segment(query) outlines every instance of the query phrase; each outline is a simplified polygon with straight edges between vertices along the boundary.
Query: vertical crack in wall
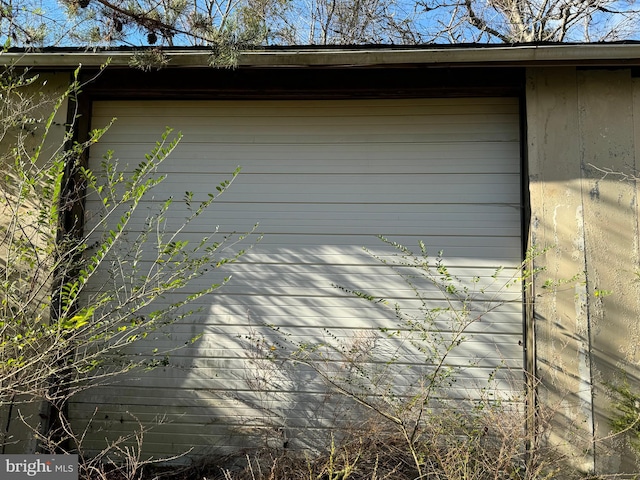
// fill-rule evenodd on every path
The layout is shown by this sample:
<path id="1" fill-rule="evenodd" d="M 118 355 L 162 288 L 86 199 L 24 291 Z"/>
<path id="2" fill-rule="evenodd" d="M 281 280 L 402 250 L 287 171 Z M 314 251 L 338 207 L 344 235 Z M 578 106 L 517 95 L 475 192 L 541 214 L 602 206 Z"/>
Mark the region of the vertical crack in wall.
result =
<path id="1" fill-rule="evenodd" d="M 590 315 L 588 297 L 588 276 L 585 272 L 585 282 L 576 282 L 574 289 L 575 293 L 574 301 L 576 320 L 575 330 L 580 338 L 578 350 L 578 365 L 579 385 L 578 396 L 580 403 L 580 408 L 590 429 L 591 441 L 591 450 L 590 454 L 592 461 L 591 469 L 595 471 L 596 461 L 594 404 L 593 393 L 593 380 Z M 588 265 L 588 261 L 585 245 L 584 220 L 584 213 L 582 205 L 576 207 L 576 221 L 578 234 L 576 238 L 576 246 L 582 254 L 586 273 Z"/>
<path id="2" fill-rule="evenodd" d="M 580 204 L 576 210 L 576 217 L 578 237 L 584 264 L 584 282 L 577 282 L 575 299 L 576 315 L 576 332 L 580 338 L 578 356 L 578 373 L 580 377 L 580 389 L 578 395 L 581 402 L 580 406 L 587 419 L 589 429 L 591 448 L 589 455 L 591 459 L 591 470 L 595 473 L 597 463 L 595 439 L 596 433 L 594 396 L 591 319 L 589 300 L 589 263 L 586 241 L 586 231 L 584 211 L 584 204 L 585 198 L 590 198 L 593 194 L 592 189 L 585 188 L 589 177 L 586 171 L 584 134 L 585 134 L 584 116 L 587 115 L 581 94 L 580 82 L 577 82 L 578 130 L 579 153 L 580 157 Z"/>

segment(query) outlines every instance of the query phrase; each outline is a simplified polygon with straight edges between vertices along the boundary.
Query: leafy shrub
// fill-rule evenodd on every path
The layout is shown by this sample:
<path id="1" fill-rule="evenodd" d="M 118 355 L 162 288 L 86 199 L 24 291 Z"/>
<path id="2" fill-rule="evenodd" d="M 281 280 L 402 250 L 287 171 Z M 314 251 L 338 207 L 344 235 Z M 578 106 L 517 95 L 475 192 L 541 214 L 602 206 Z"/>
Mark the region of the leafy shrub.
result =
<path id="1" fill-rule="evenodd" d="M 110 126 L 90 131 L 85 141 L 77 141 L 73 127 L 59 124 L 66 101 L 72 109 L 81 86 L 77 79 L 59 95 L 50 98 L 38 91 L 38 76 L 8 68 L 0 74 L 0 94 L 2 101 L 0 120 L 2 179 L 0 209 L 0 405 L 10 418 L 17 416 L 23 403 L 48 402 L 41 416 L 49 421 L 32 426 L 43 450 L 64 451 L 67 443 L 82 455 L 81 434 L 76 435 L 64 416 L 64 404 L 77 392 L 135 369 L 147 369 L 166 364 L 172 351 L 180 345 L 162 351 L 143 341 L 152 332 L 160 332 L 194 312 L 188 306 L 195 300 L 216 290 L 226 279 L 217 271 L 243 254 L 243 250 L 224 250 L 232 243 L 243 240 L 243 236 L 216 237 L 215 232 L 192 245 L 180 236 L 230 186 L 238 171 L 217 186 L 217 192 L 201 202 L 195 202 L 188 191 L 182 200 L 188 211 L 178 228 L 167 229 L 167 215 L 176 199 L 167 199 L 154 210 L 140 209 L 142 203 L 165 178 L 159 168 L 177 146 L 181 137 L 167 129 L 136 167 L 120 166 L 113 151 L 104 157 L 100 171 L 92 171 L 84 164 L 90 146 L 100 141 Z M 188 293 L 182 290 L 196 278 L 212 278 Z M 89 197 L 100 207 L 86 213 L 82 207 Z M 155 300 L 172 293 L 172 301 L 159 304 Z M 3 446 L 12 441 L 5 430 L 0 442 Z M 135 356 L 129 347 L 139 345 Z M 50 111 L 42 114 L 43 105 Z"/>
<path id="2" fill-rule="evenodd" d="M 469 327 L 480 322 L 491 326 L 491 314 L 502 307 L 505 289 L 511 288 L 515 296 L 520 295 L 523 281 L 529 281 L 531 274 L 523 268 L 511 275 L 498 268 L 488 277 L 460 278 L 447 267 L 441 251 L 434 259 L 428 255 L 426 246 L 420 242 L 418 253 L 382 237 L 392 254 L 373 257 L 395 273 L 411 291 L 418 307 L 406 309 L 402 301 L 375 296 L 363 291 L 338 287 L 347 294 L 388 311 L 390 323 L 375 330 L 359 331 L 345 337 L 325 328 L 322 340 L 298 340 L 293 331 L 271 326 L 255 326 L 245 336 L 248 359 L 257 373 L 247 382 L 267 402 L 265 390 L 275 391 L 304 367 L 319 377 L 340 408 L 319 410 L 335 414 L 330 421 L 334 433 L 324 444 L 303 446 L 304 456 L 290 444 L 258 451 L 253 458 L 248 457 L 243 473 L 222 469 L 227 478 L 395 478 L 400 479 L 439 478 L 537 478 L 553 472 L 552 454 L 534 442 L 526 428 L 528 411 L 525 407 L 526 378 L 521 368 L 498 358 L 486 378 L 471 382 L 467 371 L 479 361 L 470 356 L 465 364 L 459 360 L 473 336 Z M 264 427 L 267 433 L 290 427 L 284 414 L 269 407 L 268 412 L 277 428 Z"/>

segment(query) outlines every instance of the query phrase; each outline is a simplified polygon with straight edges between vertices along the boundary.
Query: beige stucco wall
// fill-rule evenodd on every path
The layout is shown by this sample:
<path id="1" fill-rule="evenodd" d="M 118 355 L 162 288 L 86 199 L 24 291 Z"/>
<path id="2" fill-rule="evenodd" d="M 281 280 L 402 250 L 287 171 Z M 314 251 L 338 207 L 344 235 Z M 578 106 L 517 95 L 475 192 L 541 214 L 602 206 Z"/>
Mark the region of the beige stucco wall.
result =
<path id="1" fill-rule="evenodd" d="M 39 402 L 23 403 L 25 399 L 20 397 L 15 399 L 14 403 L 0 404 L 0 453 L 25 453 L 32 452 L 36 446 L 33 430 L 41 421 L 40 415 L 42 407 Z M 35 118 L 46 119 L 53 110 L 53 103 L 68 87 L 71 76 L 67 73 L 47 73 L 38 75 L 37 79 L 30 85 L 20 90 L 20 94 L 23 98 L 22 108 L 27 108 L 29 115 Z M 41 156 L 41 162 L 45 162 L 63 143 L 67 119 L 67 101 L 64 101 L 55 118 L 49 134 L 47 142 Z M 4 161 L 11 161 L 12 157 L 9 153 L 16 142 L 17 129 L 11 128 L 4 133 L 0 142 L 0 167 Z M 20 143 L 24 146 L 27 153 L 32 154 L 38 142 L 38 134 L 43 128 L 43 123 L 31 125 L 28 133 Z M 0 204 L 0 222 L 5 226 L 11 217 L 9 209 L 5 208 L 5 204 Z M 7 261 L 7 249 L 2 237 L 0 239 L 0 265 Z M 11 192 L 2 191 L 3 195 L 11 195 Z M 30 426 L 23 425 L 26 421 Z M 0 188 L 5 188 L 1 182 Z M 42 295 L 48 295 L 44 290 Z"/>
<path id="2" fill-rule="evenodd" d="M 609 418 L 612 412 L 612 400 L 607 384 L 619 382 L 623 373 L 639 393 L 640 331 L 638 321 L 640 310 L 637 185 L 635 180 L 605 171 L 633 173 L 636 169 L 635 142 L 640 136 L 640 107 L 638 80 L 633 79 L 629 69 L 603 70 L 567 68 L 531 68 L 527 77 L 527 148 L 531 201 L 530 245 L 549 250 L 535 259 L 535 267 L 545 269 L 536 277 L 533 312 L 539 399 L 542 409 L 554 413 L 548 433 L 550 443 L 569 455 L 574 466 L 603 473 L 637 470 L 633 455 L 625 449 L 621 438 L 611 438 Z"/>

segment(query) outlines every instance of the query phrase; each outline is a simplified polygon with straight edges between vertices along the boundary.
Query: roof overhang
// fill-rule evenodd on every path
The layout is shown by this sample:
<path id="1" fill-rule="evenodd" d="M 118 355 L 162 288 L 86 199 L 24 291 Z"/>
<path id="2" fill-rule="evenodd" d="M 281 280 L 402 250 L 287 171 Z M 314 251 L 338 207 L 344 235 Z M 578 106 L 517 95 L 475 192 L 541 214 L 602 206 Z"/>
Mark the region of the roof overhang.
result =
<path id="1" fill-rule="evenodd" d="M 241 52 L 237 66 L 251 68 L 340 67 L 431 66 L 435 67 L 502 66 L 560 66 L 564 65 L 583 66 L 640 66 L 640 43 L 630 43 L 593 44 L 461 45 L 439 45 L 404 47 L 390 46 L 336 47 L 297 47 L 265 48 Z M 137 50 L 127 48 L 107 50 L 47 49 L 40 51 L 14 50 L 0 54 L 0 64 L 52 69 L 70 69 L 82 65 L 86 67 L 98 67 L 108 62 L 113 67 L 128 67 Z M 187 48 L 173 49 L 167 48 L 162 51 L 168 61 L 167 68 L 201 68 L 209 66 L 211 52 L 201 48 Z"/>

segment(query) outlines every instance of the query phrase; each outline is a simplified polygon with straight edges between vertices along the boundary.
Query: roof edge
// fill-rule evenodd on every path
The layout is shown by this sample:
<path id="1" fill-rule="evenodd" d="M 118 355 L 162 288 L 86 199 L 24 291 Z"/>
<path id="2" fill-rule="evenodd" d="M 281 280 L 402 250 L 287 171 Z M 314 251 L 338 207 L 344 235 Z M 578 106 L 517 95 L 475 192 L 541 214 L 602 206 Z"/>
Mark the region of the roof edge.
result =
<path id="1" fill-rule="evenodd" d="M 640 43 L 627 43 L 570 44 L 478 45 L 417 46 L 407 47 L 390 46 L 338 47 L 291 47 L 269 48 L 244 51 L 239 55 L 238 67 L 362 67 L 404 65 L 462 66 L 475 65 L 493 65 L 497 66 L 516 65 L 604 65 L 609 66 L 640 65 Z M 74 68 L 80 65 L 87 67 L 99 67 L 109 61 L 110 66 L 127 67 L 138 50 L 132 49 L 115 49 L 90 51 L 74 49 L 48 49 L 41 51 L 8 51 L 0 54 L 0 63 L 4 66 L 12 65 L 39 68 Z M 180 49 L 165 49 L 164 53 L 168 61 L 167 68 L 186 67 L 205 67 L 209 65 L 210 52 L 205 49 L 184 48 Z"/>

